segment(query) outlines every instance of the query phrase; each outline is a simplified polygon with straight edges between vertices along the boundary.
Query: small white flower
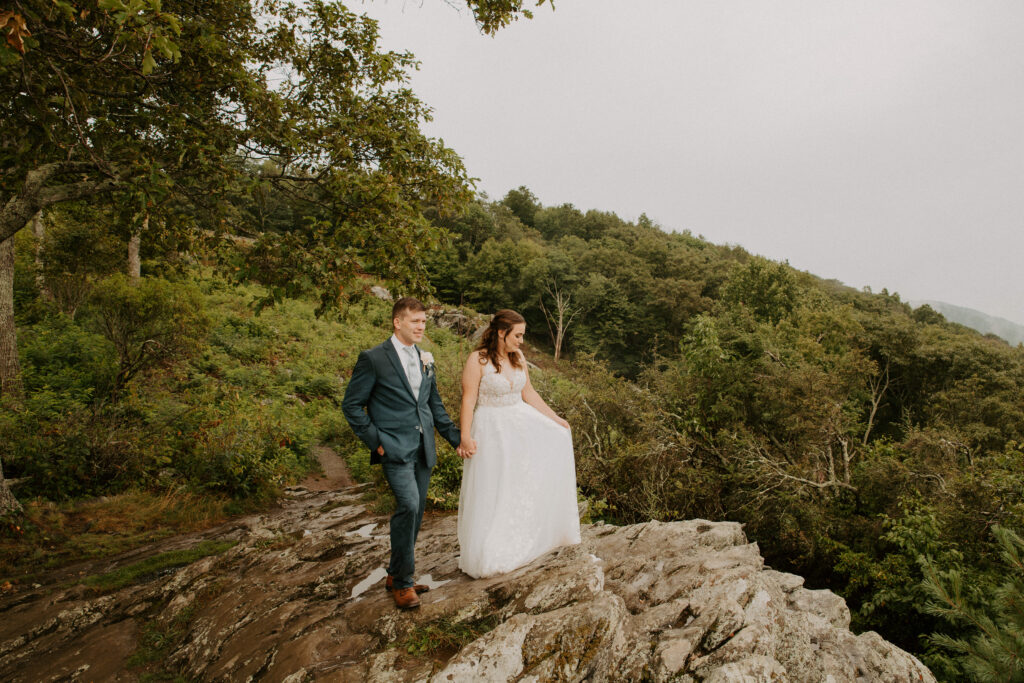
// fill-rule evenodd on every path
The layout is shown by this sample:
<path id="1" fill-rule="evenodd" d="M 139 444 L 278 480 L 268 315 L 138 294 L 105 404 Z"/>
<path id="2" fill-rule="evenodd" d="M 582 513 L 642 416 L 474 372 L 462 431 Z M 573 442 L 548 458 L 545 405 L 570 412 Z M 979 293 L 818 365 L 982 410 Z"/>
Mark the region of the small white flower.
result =
<path id="1" fill-rule="evenodd" d="M 428 351 L 421 351 L 420 355 L 422 363 L 426 366 L 432 365 L 434 362 L 434 358 L 432 354 Z"/>

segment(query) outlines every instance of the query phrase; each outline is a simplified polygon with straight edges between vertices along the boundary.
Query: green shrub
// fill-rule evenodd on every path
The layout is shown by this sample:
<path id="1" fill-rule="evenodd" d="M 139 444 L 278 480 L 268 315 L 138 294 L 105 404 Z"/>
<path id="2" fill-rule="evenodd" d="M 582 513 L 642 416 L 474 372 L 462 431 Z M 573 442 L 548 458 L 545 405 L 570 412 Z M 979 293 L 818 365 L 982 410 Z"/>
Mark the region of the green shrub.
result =
<path id="1" fill-rule="evenodd" d="M 266 395 L 270 390 L 273 384 L 273 373 L 271 369 L 263 365 L 240 365 L 226 370 L 223 377 L 225 383 L 245 390 L 247 394 L 254 396 Z"/>
<path id="2" fill-rule="evenodd" d="M 340 410 L 336 409 L 328 409 L 320 412 L 317 416 L 316 421 L 318 428 L 318 436 L 320 441 L 335 443 L 344 438 L 354 438 L 346 420 Z"/>
<path id="3" fill-rule="evenodd" d="M 438 442 L 437 463 L 432 473 L 428 494 L 428 499 L 434 508 L 444 510 L 458 510 L 463 467 L 463 462 L 447 442 L 439 438 Z"/>
<path id="4" fill-rule="evenodd" d="M 113 345 L 101 335 L 86 330 L 69 317 L 58 313 L 41 318 L 36 324 L 20 329 L 18 342 L 26 391 L 29 395 L 44 390 L 55 392 L 65 400 L 84 402 L 106 395 L 112 387 L 118 371 L 117 355 Z"/>
<path id="5" fill-rule="evenodd" d="M 113 395 L 118 395 L 132 379 L 142 371 L 162 363 L 189 355 L 200 347 L 209 325 L 198 289 L 188 284 L 174 283 L 158 278 L 144 278 L 135 284 L 126 276 L 119 274 L 108 278 L 96 286 L 92 298 L 92 305 L 95 309 L 94 324 L 114 346 L 118 360 L 118 372 L 114 380 Z"/>
<path id="6" fill-rule="evenodd" d="M 124 417 L 120 410 L 97 410 L 93 407 L 72 401 L 49 390 L 41 390 L 31 394 L 21 412 L 6 415 L 0 422 L 0 438 L 4 442 L 2 458 L 6 474 L 12 478 L 28 478 L 18 489 L 18 495 L 41 496 L 55 501 L 91 495 L 120 492 L 145 478 L 146 466 L 138 422 Z"/>
<path id="7" fill-rule="evenodd" d="M 336 376 L 322 375 L 314 376 L 305 378 L 295 384 L 293 390 L 295 394 L 305 400 L 311 400 L 317 398 L 321 398 L 328 399 L 339 406 L 341 400 L 340 385 Z"/>
<path id="8" fill-rule="evenodd" d="M 222 417 L 200 427 L 192 436 L 191 450 L 174 466 L 194 485 L 204 489 L 224 492 L 237 497 L 269 498 L 280 488 L 309 469 L 308 455 L 311 449 L 310 425 L 297 424 L 306 430 L 297 429 L 290 419 L 272 416 L 264 407 L 238 403 L 224 407 Z"/>
<path id="9" fill-rule="evenodd" d="M 263 320 L 255 318 L 249 312 L 249 316 L 229 314 L 222 317 L 212 329 L 210 337 L 211 346 L 224 350 L 230 357 L 246 363 L 256 363 L 266 360 L 271 353 L 276 336 Z"/>

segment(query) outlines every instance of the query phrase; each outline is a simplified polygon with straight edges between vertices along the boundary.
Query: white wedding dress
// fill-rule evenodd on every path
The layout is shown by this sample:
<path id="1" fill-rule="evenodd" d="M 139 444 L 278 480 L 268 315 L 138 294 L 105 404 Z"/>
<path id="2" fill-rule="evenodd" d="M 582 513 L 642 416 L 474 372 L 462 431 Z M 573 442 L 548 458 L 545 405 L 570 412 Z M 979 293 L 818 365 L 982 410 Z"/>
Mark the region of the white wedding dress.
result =
<path id="1" fill-rule="evenodd" d="M 581 542 L 576 495 L 576 478 L 571 432 L 523 401 L 521 393 L 527 382 L 526 368 L 499 374 L 490 362 L 483 369 L 471 435 L 477 444 L 476 454 L 464 461 L 458 517 L 459 568 L 476 579 L 507 572 L 524 565 L 554 548 Z"/>

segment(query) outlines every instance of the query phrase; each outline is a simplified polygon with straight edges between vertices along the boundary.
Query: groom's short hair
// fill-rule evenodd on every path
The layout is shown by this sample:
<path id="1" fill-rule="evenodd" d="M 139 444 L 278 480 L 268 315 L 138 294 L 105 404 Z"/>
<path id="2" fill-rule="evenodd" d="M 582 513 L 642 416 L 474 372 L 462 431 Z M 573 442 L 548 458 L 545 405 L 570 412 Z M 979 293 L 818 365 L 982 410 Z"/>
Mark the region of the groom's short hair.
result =
<path id="1" fill-rule="evenodd" d="M 401 297 L 394 303 L 392 313 L 392 320 L 400 317 L 406 310 L 414 313 L 426 311 L 426 308 L 421 301 L 413 297 Z"/>

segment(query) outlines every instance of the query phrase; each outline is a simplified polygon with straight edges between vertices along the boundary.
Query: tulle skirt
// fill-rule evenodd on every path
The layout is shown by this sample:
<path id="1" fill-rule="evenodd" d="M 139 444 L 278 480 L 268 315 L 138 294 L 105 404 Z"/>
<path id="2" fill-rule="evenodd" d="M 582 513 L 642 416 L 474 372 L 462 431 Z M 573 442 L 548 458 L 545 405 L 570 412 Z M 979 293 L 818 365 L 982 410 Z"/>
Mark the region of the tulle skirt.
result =
<path id="1" fill-rule="evenodd" d="M 470 576 L 480 578 L 508 572 L 526 564 L 554 548 L 581 542 L 576 495 L 576 476 L 571 433 L 523 401 L 513 405 L 497 407 L 477 406 L 471 435 L 478 445 L 476 454 L 464 462 L 458 518 L 458 535 L 460 547 L 459 567 Z"/>

